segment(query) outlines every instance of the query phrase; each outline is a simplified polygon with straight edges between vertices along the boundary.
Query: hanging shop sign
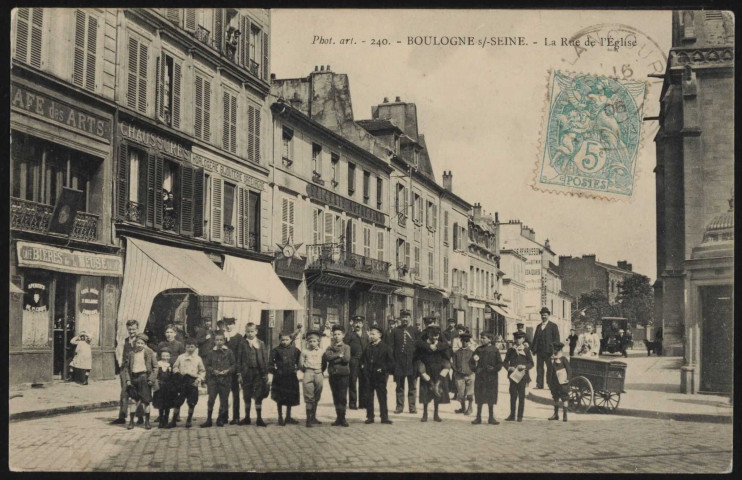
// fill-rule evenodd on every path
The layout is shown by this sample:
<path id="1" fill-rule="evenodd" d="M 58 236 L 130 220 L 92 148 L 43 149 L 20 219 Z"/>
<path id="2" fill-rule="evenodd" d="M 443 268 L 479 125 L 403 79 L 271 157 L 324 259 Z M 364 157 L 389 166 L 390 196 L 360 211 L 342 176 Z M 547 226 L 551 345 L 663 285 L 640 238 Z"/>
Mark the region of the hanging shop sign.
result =
<path id="1" fill-rule="evenodd" d="M 111 137 L 111 120 L 59 101 L 51 97 L 26 88 L 17 84 L 11 84 L 11 106 L 16 109 L 42 117 L 55 123 L 92 136 L 109 141 Z"/>
<path id="2" fill-rule="evenodd" d="M 191 152 L 189 148 L 182 145 L 160 135 L 142 128 L 129 122 L 121 121 L 118 126 L 119 133 L 123 139 L 127 139 L 169 155 L 190 162 L 191 160 Z"/>
<path id="3" fill-rule="evenodd" d="M 115 255 L 99 254 L 68 250 L 41 244 L 18 241 L 17 245 L 18 267 L 36 268 L 87 275 L 108 276 L 119 277 L 123 276 L 123 262 L 121 257 Z"/>
<path id="4" fill-rule="evenodd" d="M 307 195 L 311 198 L 336 208 L 374 223 L 381 225 L 385 224 L 384 214 L 380 212 L 329 191 L 313 184 L 307 184 Z"/>
<path id="5" fill-rule="evenodd" d="M 192 165 L 199 167 L 204 168 L 206 171 L 216 173 L 225 178 L 240 183 L 258 190 L 263 190 L 265 182 L 259 179 L 226 165 L 216 161 L 194 153 L 191 157 Z"/>

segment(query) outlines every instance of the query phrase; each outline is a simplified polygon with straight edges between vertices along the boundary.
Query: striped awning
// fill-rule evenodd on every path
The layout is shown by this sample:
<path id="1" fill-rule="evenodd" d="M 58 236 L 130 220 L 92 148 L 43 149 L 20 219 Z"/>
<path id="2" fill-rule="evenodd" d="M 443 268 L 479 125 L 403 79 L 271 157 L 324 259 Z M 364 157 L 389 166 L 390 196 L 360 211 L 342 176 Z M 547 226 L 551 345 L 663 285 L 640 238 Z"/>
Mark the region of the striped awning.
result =
<path id="1" fill-rule="evenodd" d="M 10 294 L 11 293 L 24 294 L 25 292 L 20 288 L 11 282 L 9 285 Z"/>
<path id="2" fill-rule="evenodd" d="M 495 312 L 504 317 L 509 318 L 514 318 L 514 316 L 506 311 L 505 309 L 495 304 L 489 303 L 490 308 Z"/>
<path id="3" fill-rule="evenodd" d="M 126 321 L 132 319 L 138 320 L 142 332 L 146 325 L 154 298 L 161 292 L 176 289 L 190 290 L 201 296 L 225 297 L 233 300 L 244 301 L 252 301 L 259 300 L 256 296 L 246 291 L 210 260 L 203 252 L 179 248 L 148 242 L 143 240 L 126 237 L 126 253 L 124 277 L 119 306 L 117 324 L 118 345 L 123 346 L 123 340 L 127 336 Z M 117 358 L 121 363 L 123 351 L 117 348 Z"/>

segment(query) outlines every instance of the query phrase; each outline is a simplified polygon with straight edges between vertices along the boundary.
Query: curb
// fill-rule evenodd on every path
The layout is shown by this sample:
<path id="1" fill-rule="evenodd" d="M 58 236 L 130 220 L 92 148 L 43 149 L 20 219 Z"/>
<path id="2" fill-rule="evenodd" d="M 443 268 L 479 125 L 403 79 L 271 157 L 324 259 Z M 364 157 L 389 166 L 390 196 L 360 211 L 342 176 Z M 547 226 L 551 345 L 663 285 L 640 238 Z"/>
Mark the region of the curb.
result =
<path id="1" fill-rule="evenodd" d="M 702 414 L 690 413 L 662 412 L 646 410 L 621 408 L 620 406 L 615 412 L 606 414 L 606 415 L 625 416 L 658 419 L 692 422 L 729 424 L 733 422 L 733 415 L 727 415 Z M 526 398 L 537 403 L 547 405 L 553 405 L 553 401 L 549 398 L 538 396 L 529 391 Z"/>
<path id="2" fill-rule="evenodd" d="M 116 407 L 120 406 L 120 400 L 115 400 L 79 405 L 75 405 L 39 410 L 28 411 L 9 414 L 9 421 L 19 421 L 66 414 L 75 413 L 86 411 Z"/>

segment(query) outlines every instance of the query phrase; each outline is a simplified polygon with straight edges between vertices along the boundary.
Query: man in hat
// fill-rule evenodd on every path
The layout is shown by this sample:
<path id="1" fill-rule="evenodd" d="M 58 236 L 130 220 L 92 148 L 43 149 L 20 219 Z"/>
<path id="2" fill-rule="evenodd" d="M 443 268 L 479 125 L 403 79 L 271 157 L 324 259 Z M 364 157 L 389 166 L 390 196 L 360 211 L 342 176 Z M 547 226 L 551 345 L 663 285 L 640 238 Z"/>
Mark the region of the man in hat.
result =
<path id="1" fill-rule="evenodd" d="M 537 370 L 536 389 L 544 389 L 544 382 L 545 368 L 553 352 L 553 344 L 560 341 L 558 328 L 556 324 L 549 321 L 550 310 L 544 306 L 540 311 L 542 323 L 537 326 L 531 346 L 532 352 L 536 353 L 536 362 Z"/>
<path id="2" fill-rule="evenodd" d="M 398 323 L 397 319 L 391 316 L 388 319 L 388 326 L 382 338 L 382 341 L 388 344 L 391 349 L 392 345 L 392 334 L 393 330 L 397 327 Z"/>
<path id="3" fill-rule="evenodd" d="M 380 326 L 373 324 L 368 331 L 369 343 L 362 356 L 362 376 L 367 385 L 368 395 L 366 400 L 367 424 L 374 423 L 374 402 L 373 395 L 376 394 L 379 404 L 379 411 L 382 424 L 392 424 L 388 416 L 387 399 L 387 386 L 389 373 L 393 372 L 395 367 L 394 360 L 391 348 L 381 340 L 383 333 Z"/>
<path id="4" fill-rule="evenodd" d="M 458 337 L 458 332 L 456 328 L 456 321 L 452 318 L 448 318 L 446 329 L 441 332 L 441 337 L 445 340 L 452 345 L 454 338 Z"/>
<path id="5" fill-rule="evenodd" d="M 243 336 L 235 330 L 236 318 L 226 317 L 224 319 L 226 346 L 231 350 L 234 357 L 238 358 L 240 352 L 240 348 L 243 340 Z M 232 409 L 233 417 L 229 424 L 234 425 L 238 424 L 240 419 L 240 386 L 239 377 L 237 369 L 233 369 L 231 376 L 231 386 L 230 390 L 233 398 Z"/>
<path id="6" fill-rule="evenodd" d="M 523 322 L 519 322 L 517 323 L 516 324 L 517 332 L 522 333 L 524 336 L 524 345 L 530 348 L 532 344 L 531 339 L 527 332 L 525 331 L 525 327 Z"/>
<path id="7" fill-rule="evenodd" d="M 395 414 L 403 413 L 404 407 L 404 401 L 405 381 L 407 382 L 408 394 L 408 404 L 410 413 L 416 413 L 415 399 L 416 395 L 416 380 L 414 359 L 415 349 L 415 343 L 417 339 L 417 331 L 414 327 L 410 325 L 411 319 L 410 311 L 402 310 L 400 314 L 400 320 L 401 324 L 394 329 L 392 333 L 392 349 L 395 363 L 394 376 L 396 387 L 396 405 Z"/>
<path id="8" fill-rule="evenodd" d="M 351 318 L 352 329 L 345 336 L 344 341 L 351 349 L 351 353 L 349 383 L 348 394 L 349 392 L 349 409 L 365 408 L 365 386 L 362 378 L 359 385 L 360 366 L 362 354 L 369 342 L 369 337 L 363 330 L 365 318 L 359 314 Z"/>

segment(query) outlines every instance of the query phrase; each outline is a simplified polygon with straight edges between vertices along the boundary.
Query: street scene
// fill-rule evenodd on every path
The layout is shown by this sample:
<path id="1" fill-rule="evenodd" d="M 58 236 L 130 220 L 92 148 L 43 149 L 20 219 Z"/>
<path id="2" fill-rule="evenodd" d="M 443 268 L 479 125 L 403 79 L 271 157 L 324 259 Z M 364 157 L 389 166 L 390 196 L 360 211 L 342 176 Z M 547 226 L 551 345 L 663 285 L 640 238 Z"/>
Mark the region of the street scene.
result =
<path id="1" fill-rule="evenodd" d="M 11 11 L 9 295 L 9 469 L 20 472 L 385 472 L 728 473 L 733 472 L 734 184 L 734 15 L 726 11 L 371 10 L 212 8 L 33 8 Z"/>

